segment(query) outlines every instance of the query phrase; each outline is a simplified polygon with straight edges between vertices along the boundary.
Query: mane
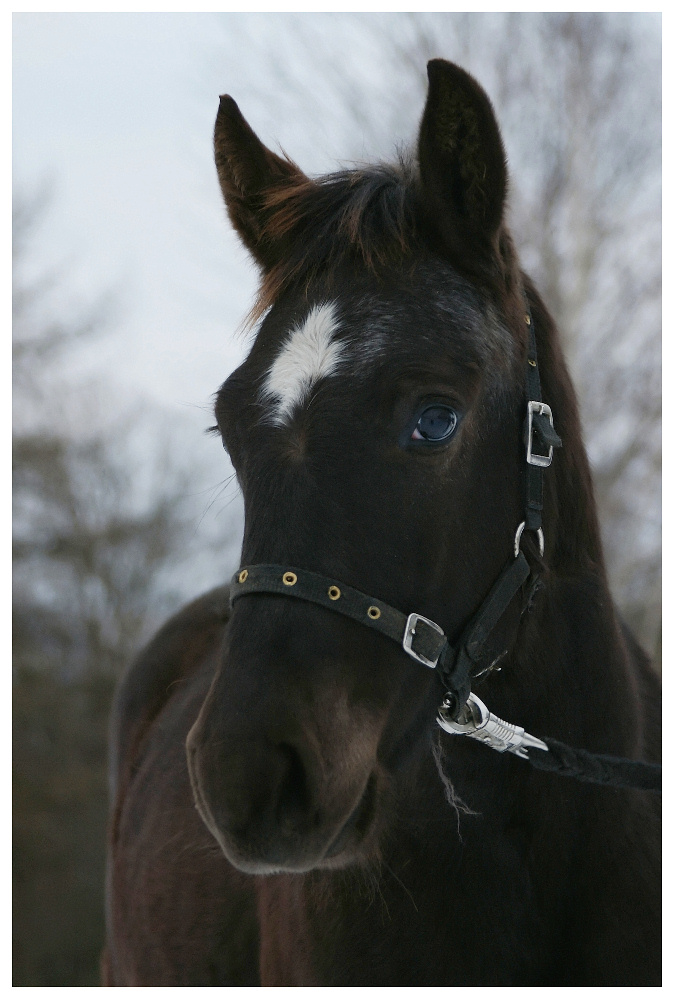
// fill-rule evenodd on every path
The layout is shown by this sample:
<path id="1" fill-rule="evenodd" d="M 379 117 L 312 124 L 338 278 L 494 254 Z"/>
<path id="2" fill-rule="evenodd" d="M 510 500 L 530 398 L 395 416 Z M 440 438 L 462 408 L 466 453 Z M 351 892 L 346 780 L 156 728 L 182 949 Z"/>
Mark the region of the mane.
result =
<path id="1" fill-rule="evenodd" d="M 397 164 L 382 164 L 337 172 L 313 179 L 301 175 L 289 178 L 267 192 L 264 199 L 265 219 L 260 236 L 262 242 L 285 247 L 280 260 L 264 274 L 257 299 L 248 318 L 250 324 L 256 321 L 291 284 L 308 285 L 317 275 L 346 261 L 357 262 L 375 277 L 399 263 L 411 252 L 417 232 L 418 178 L 416 168 L 403 157 Z"/>

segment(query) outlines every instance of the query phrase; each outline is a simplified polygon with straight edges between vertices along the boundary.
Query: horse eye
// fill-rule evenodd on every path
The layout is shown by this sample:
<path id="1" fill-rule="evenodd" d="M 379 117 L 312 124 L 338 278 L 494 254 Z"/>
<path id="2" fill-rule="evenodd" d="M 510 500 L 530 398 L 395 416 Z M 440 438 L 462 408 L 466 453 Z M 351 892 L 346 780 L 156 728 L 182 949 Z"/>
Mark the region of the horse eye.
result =
<path id="1" fill-rule="evenodd" d="M 411 437 L 412 440 L 416 440 L 432 442 L 439 442 L 447 440 L 453 434 L 458 422 L 457 414 L 451 407 L 442 405 L 433 405 L 425 408 L 420 414 Z"/>

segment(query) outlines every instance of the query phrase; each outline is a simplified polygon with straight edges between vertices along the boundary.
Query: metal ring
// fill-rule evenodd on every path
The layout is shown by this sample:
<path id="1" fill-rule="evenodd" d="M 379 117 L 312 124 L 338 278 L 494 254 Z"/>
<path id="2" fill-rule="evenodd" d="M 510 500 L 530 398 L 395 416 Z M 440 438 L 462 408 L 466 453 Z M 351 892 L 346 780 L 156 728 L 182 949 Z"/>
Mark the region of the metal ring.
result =
<path id="1" fill-rule="evenodd" d="M 328 590 L 328 595 L 331 600 L 338 600 L 341 596 L 341 591 L 338 586 L 332 585 Z"/>
<path id="2" fill-rule="evenodd" d="M 244 583 L 248 577 L 248 570 L 244 569 L 238 575 L 238 582 L 240 583 Z"/>
<path id="3" fill-rule="evenodd" d="M 516 558 L 518 557 L 520 550 L 520 542 L 521 536 L 525 528 L 525 522 L 523 521 L 518 527 L 515 535 L 514 544 L 514 553 Z M 537 530 L 540 557 L 542 558 L 544 554 L 544 536 L 542 527 Z"/>
<path id="4" fill-rule="evenodd" d="M 381 615 L 381 610 L 373 605 L 368 608 L 367 613 L 369 617 L 373 620 L 377 620 Z"/>
<path id="5" fill-rule="evenodd" d="M 296 584 L 297 580 L 297 575 L 294 573 L 289 571 L 283 574 L 282 580 L 285 586 L 292 586 Z"/>

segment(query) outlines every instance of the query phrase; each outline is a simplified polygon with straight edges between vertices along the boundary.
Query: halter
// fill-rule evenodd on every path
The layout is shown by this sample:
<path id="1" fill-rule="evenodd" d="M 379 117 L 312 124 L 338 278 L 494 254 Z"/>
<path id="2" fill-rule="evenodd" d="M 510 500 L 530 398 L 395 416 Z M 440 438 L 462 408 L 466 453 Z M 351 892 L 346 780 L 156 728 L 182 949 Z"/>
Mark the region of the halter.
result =
<path id="1" fill-rule="evenodd" d="M 488 640 L 501 617 L 531 575 L 530 565 L 520 547 L 521 534 L 527 530 L 537 533 L 540 556 L 544 550 L 542 523 L 543 470 L 551 464 L 554 449 L 563 443 L 554 430 L 551 410 L 542 400 L 537 358 L 535 331 L 531 314 L 528 310 L 525 317 L 529 330 L 527 357 L 525 447 L 527 470 L 525 488 L 525 515 L 515 534 L 512 559 L 506 565 L 479 608 L 464 630 L 456 646 L 452 647 L 440 626 L 419 613 L 404 614 L 380 600 L 367 595 L 330 577 L 285 565 L 258 564 L 241 568 L 234 576 L 231 586 L 231 603 L 252 593 L 272 593 L 301 599 L 340 613 L 387 636 L 398 644 L 411 657 L 427 667 L 437 669 L 446 692 L 442 710 L 445 717 L 456 722 L 471 693 L 471 680 L 489 673 L 504 656 L 507 648 L 487 662 L 483 658 Z"/>
<path id="2" fill-rule="evenodd" d="M 508 651 L 507 647 L 494 657 L 487 641 L 510 604 L 529 580 L 528 605 L 538 583 L 519 544 L 524 530 L 536 532 L 540 558 L 545 553 L 542 520 L 543 498 L 543 470 L 551 465 L 554 449 L 563 445 L 554 428 L 551 408 L 542 401 L 533 318 L 528 308 L 524 318 L 529 329 L 526 375 L 526 416 L 524 432 L 526 467 L 524 518 L 515 531 L 513 555 L 453 647 L 440 625 L 416 612 L 406 615 L 394 607 L 330 577 L 287 565 L 259 564 L 242 567 L 235 573 L 230 586 L 230 603 L 250 594 L 265 593 L 297 598 L 339 613 L 390 638 L 416 661 L 437 671 L 446 692 L 438 711 L 438 723 L 447 733 L 466 735 L 500 752 L 509 752 L 526 759 L 540 767 L 592 781 L 621 785 L 615 776 L 615 759 L 571 749 L 548 738 L 545 742 L 492 714 L 483 702 L 471 692 L 471 682 L 490 673 Z M 629 784 L 654 790 L 662 771 L 654 765 L 617 760 L 640 768 L 640 783 Z"/>

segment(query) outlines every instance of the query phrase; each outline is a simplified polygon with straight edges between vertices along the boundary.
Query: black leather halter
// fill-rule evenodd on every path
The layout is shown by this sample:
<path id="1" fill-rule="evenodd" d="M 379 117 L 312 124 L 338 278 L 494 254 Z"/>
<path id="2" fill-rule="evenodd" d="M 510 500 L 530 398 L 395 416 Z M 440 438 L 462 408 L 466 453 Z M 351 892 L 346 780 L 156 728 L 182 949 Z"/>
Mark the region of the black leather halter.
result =
<path id="1" fill-rule="evenodd" d="M 545 550 L 542 526 L 543 470 L 551 464 L 554 449 L 563 444 L 554 429 L 551 410 L 542 400 L 533 320 L 528 310 L 525 319 L 530 330 L 527 355 L 526 394 L 527 408 L 524 435 L 526 454 L 525 515 L 515 534 L 513 555 L 453 647 L 439 625 L 417 613 L 405 614 L 391 606 L 327 576 L 284 565 L 259 564 L 242 567 L 233 577 L 230 590 L 230 604 L 246 595 L 268 593 L 295 597 L 340 613 L 377 631 L 396 642 L 411 658 L 438 671 L 446 693 L 439 708 L 437 722 L 444 731 L 477 739 L 499 752 L 508 752 L 528 760 L 534 767 L 584 781 L 617 787 L 628 787 L 661 793 L 661 765 L 597 754 L 573 748 L 549 738 L 541 740 L 493 714 L 471 691 L 471 681 L 490 672 L 508 650 L 494 656 L 493 642 L 488 641 L 501 617 L 521 590 L 525 610 L 537 585 L 527 560 L 519 546 L 523 531 L 536 531 L 541 559 Z"/>
<path id="2" fill-rule="evenodd" d="M 376 630 L 396 642 L 411 657 L 428 667 L 437 669 L 446 692 L 444 707 L 449 717 L 457 719 L 471 692 L 471 680 L 490 671 L 508 650 L 504 650 L 496 656 L 488 641 L 499 620 L 531 575 L 529 563 L 519 547 L 522 531 L 529 530 L 537 532 L 540 556 L 544 546 L 542 524 L 543 469 L 551 464 L 554 447 L 560 447 L 562 442 L 554 430 L 551 409 L 542 402 L 533 319 L 527 310 L 526 321 L 530 331 L 527 356 L 525 444 L 526 456 L 525 515 L 515 534 L 513 558 L 506 565 L 479 608 L 465 628 L 455 647 L 451 646 L 440 625 L 417 613 L 405 614 L 376 598 L 367 595 L 332 578 L 292 566 L 261 564 L 245 566 L 238 570 L 231 583 L 231 603 L 249 594 L 268 593 L 298 598 L 340 613 Z"/>

